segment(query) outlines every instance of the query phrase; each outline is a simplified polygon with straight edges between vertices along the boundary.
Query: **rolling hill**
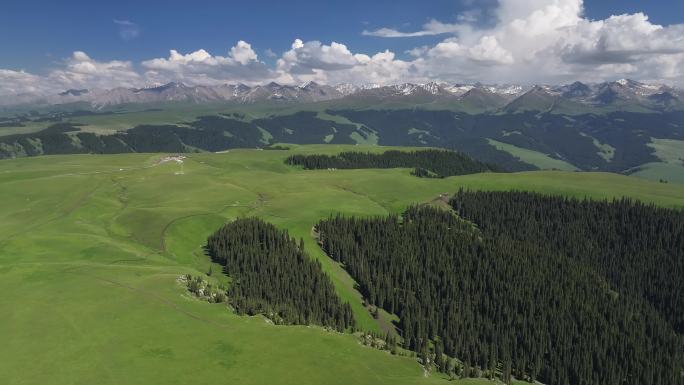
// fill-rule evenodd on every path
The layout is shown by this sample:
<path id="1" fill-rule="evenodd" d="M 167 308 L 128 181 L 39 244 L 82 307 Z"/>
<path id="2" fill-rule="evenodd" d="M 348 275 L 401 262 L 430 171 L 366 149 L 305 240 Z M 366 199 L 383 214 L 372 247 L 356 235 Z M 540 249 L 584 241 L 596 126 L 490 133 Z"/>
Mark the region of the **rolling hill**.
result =
<path id="1" fill-rule="evenodd" d="M 229 220 L 247 215 L 259 217 L 303 240 L 306 253 L 320 261 L 324 272 L 330 276 L 340 299 L 350 302 L 360 329 L 381 332 L 385 313 L 376 320 L 364 305 L 349 275 L 321 251 L 311 233 L 311 226 L 335 212 L 351 215 L 384 215 L 401 212 L 412 203 L 430 202 L 444 192 L 452 193 L 461 188 L 492 190 L 520 189 L 598 199 L 625 196 L 668 207 L 684 207 L 683 187 L 606 173 L 536 172 L 509 174 L 488 173 L 437 179 L 416 178 L 406 169 L 376 170 L 304 170 L 285 165 L 284 159 L 293 154 L 316 154 L 355 150 L 380 151 L 386 148 L 330 145 L 306 146 L 289 145 L 291 150 L 231 150 L 223 154 L 195 153 L 182 160 L 157 154 L 63 155 L 4 160 L 0 162 L 0 269 L 0 311 L 7 316 L 0 318 L 0 371 L 5 383 L 186 384 L 213 384 L 219 382 L 290 384 L 422 384 L 447 383 L 439 373 L 426 374 L 413 357 L 397 356 L 361 345 L 356 335 L 328 331 L 314 326 L 275 326 L 259 316 L 237 316 L 223 306 L 193 299 L 177 280 L 183 274 L 205 274 L 212 265 L 202 248 L 207 236 Z M 483 384 L 491 381 L 472 379 L 452 382 L 461 384 Z M 226 283 L 225 278 L 216 273 L 207 279 Z M 27 361 L 33 364 L 31 372 L 25 370 Z"/>
<path id="2" fill-rule="evenodd" d="M 478 160 L 498 165 L 502 170 L 517 171 L 555 168 L 586 171 L 605 171 L 636 175 L 665 182 L 680 182 L 684 177 L 684 165 L 679 159 L 663 158 L 656 150 L 660 141 L 684 141 L 684 108 L 682 91 L 665 85 L 650 84 L 624 79 L 594 84 L 576 82 L 564 85 L 532 86 L 430 83 L 420 84 L 326 86 L 312 82 L 297 86 L 272 83 L 256 86 L 236 85 L 193 86 L 177 83 L 134 89 L 118 88 L 110 90 L 68 90 L 56 95 L 41 96 L 31 102 L 9 105 L 0 114 L 0 159 L 40 155 L 83 153 L 185 152 L 220 151 L 233 148 L 255 148 L 281 142 L 304 144 L 368 144 L 437 147 L 460 151 Z"/>

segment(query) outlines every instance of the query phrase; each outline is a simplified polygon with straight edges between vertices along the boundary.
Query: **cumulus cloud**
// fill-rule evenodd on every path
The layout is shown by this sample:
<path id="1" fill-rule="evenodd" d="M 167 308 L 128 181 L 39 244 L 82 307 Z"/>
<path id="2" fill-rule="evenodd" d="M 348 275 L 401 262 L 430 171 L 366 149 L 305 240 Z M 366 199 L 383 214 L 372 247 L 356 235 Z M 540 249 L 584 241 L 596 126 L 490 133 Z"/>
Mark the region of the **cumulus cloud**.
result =
<path id="1" fill-rule="evenodd" d="M 131 62 L 115 60 L 104 62 L 97 61 L 88 56 L 85 52 L 80 51 L 76 51 L 65 62 L 66 66 L 62 69 L 54 70 L 49 73 L 46 80 L 54 86 L 57 86 L 63 89 L 72 88 L 102 88 L 125 87 L 133 87 L 140 83 L 141 79 L 140 75 L 135 70 Z"/>
<path id="2" fill-rule="evenodd" d="M 276 58 L 278 56 L 271 48 L 267 48 L 264 52 L 267 57 L 272 58 Z"/>
<path id="3" fill-rule="evenodd" d="M 249 43 L 239 40 L 238 43 L 230 49 L 227 56 L 213 55 L 203 49 L 186 54 L 182 54 L 175 50 L 171 50 L 168 58 L 157 58 L 143 61 L 142 66 L 146 68 L 145 77 L 154 82 L 180 81 L 193 85 L 207 85 L 231 82 L 260 83 L 274 78 L 276 74 L 261 61 Z"/>
<path id="4" fill-rule="evenodd" d="M 290 73 L 297 74 L 310 74 L 314 69 L 332 71 L 352 68 L 359 63 L 360 58 L 352 54 L 344 44 L 333 42 L 329 45 L 325 45 L 318 41 L 312 41 L 304 43 L 301 39 L 297 39 L 291 44 L 291 49 L 283 54 L 282 58 L 278 60 L 277 64 L 279 70 Z"/>
<path id="5" fill-rule="evenodd" d="M 444 59 L 469 60 L 477 63 L 475 65 L 493 65 L 502 64 L 500 65 L 512 64 L 514 60 L 512 53 L 501 46 L 495 36 L 487 35 L 481 37 L 477 43 L 472 45 L 461 44 L 458 39 L 454 38 L 445 40 L 439 43 L 434 47 L 426 51 L 426 53 L 429 59 Z"/>
<path id="6" fill-rule="evenodd" d="M 591 20 L 584 17 L 583 0 L 500 0 L 496 8 L 490 12 L 497 21 L 489 27 L 479 28 L 473 24 L 475 17 L 472 11 L 459 17 L 459 24 L 448 24 L 432 21 L 416 32 L 401 32 L 385 28 L 363 34 L 386 37 L 409 37 L 448 33 L 452 35 L 431 47 L 418 47 L 406 52 L 415 57 L 413 65 L 425 75 L 438 80 L 545 83 L 575 80 L 597 81 L 627 76 L 648 80 L 656 80 L 681 84 L 684 80 L 681 57 L 684 52 L 684 25 L 661 26 L 651 23 L 646 15 L 639 13 L 612 16 L 604 20 Z"/>
<path id="7" fill-rule="evenodd" d="M 238 63 L 242 65 L 246 65 L 252 62 L 258 61 L 257 55 L 249 43 L 247 43 L 241 40 L 235 46 L 230 49 L 230 57 Z"/>
<path id="8" fill-rule="evenodd" d="M 70 88 L 92 88 L 137 87 L 174 81 L 193 85 L 231 83 L 261 84 L 273 81 L 290 84 L 312 81 L 329 84 L 346 83 L 366 83 L 389 84 L 404 82 L 444 81 L 449 82 L 487 82 L 558 83 L 577 80 L 593 82 L 627 77 L 642 80 L 684 85 L 684 24 L 663 26 L 652 23 L 644 13 L 615 15 L 602 20 L 591 20 L 584 15 L 583 0 L 499 0 L 485 12 L 492 23 L 474 23 L 480 15 L 473 10 L 461 16 L 452 24 L 431 20 L 417 32 L 402 32 L 387 28 L 364 33 L 368 35 L 392 37 L 443 35 L 438 42 L 406 50 L 406 60 L 388 50 L 372 53 L 354 52 L 342 42 L 304 41 L 297 38 L 281 56 L 269 49 L 263 52 L 277 61 L 271 66 L 260 60 L 255 50 L 248 42 L 240 41 L 226 51 L 225 56 L 214 55 L 203 49 L 185 53 L 171 50 L 168 57 L 145 60 L 138 65 L 122 60 L 99 61 L 78 50 L 56 68 L 43 75 L 32 74 L 21 70 L 0 69 L 0 95 L 28 93 L 55 93 Z"/>
<path id="9" fill-rule="evenodd" d="M 62 67 L 51 71 L 44 75 L 33 74 L 23 71 L 0 69 L 0 95 L 36 94 L 41 95 L 55 94 L 68 89 L 91 88 L 105 89 L 119 87 L 137 87 L 145 80 L 135 70 L 131 62 L 115 60 L 109 61 L 97 61 L 81 51 L 76 51 L 68 58 L 62 61 Z"/>
<path id="10" fill-rule="evenodd" d="M 327 46 L 318 41 L 304 42 L 297 38 L 292 44 L 289 51 L 285 52 L 277 62 L 277 71 L 279 72 L 281 81 L 297 83 L 308 81 L 313 81 L 331 84 L 342 83 L 378 83 L 383 84 L 409 80 L 412 76 L 411 72 L 411 63 L 396 59 L 394 53 L 389 51 L 380 52 L 371 56 L 364 54 L 352 53 L 345 44 L 334 42 Z"/>
<path id="11" fill-rule="evenodd" d="M 41 94 L 46 92 L 45 86 L 42 82 L 43 79 L 39 76 L 28 73 L 24 71 L 17 71 L 5 69 L 0 69 L 0 96 L 19 95 L 27 93 L 39 93 Z"/>
<path id="12" fill-rule="evenodd" d="M 564 44 L 560 43 L 563 59 L 568 62 L 593 64 L 598 63 L 629 63 L 641 61 L 644 55 L 670 55 L 684 52 L 684 25 L 664 27 L 650 23 L 646 15 L 639 13 L 638 14 L 613 16 L 605 20 L 592 22 L 582 21 L 574 30 L 580 34 L 576 36 L 567 36 Z"/>

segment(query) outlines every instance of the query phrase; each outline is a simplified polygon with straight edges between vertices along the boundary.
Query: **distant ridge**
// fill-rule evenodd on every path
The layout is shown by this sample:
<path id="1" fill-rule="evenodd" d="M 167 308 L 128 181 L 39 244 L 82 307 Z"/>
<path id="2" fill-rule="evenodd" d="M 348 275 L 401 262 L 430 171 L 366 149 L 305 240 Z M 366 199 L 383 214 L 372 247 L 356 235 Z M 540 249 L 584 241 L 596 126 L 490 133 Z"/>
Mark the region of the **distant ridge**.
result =
<path id="1" fill-rule="evenodd" d="M 429 83 L 405 83 L 382 86 L 375 84 L 361 85 L 343 84 L 332 86 L 310 82 L 300 85 L 283 85 L 273 82 L 264 85 L 250 86 L 241 83 L 206 86 L 191 86 L 176 82 L 142 88 L 116 88 L 104 90 L 72 89 L 53 95 L 37 95 L 25 94 L 0 98 L 0 105 L 5 106 L 33 104 L 38 105 L 51 105 L 84 102 L 96 108 L 125 104 L 170 102 L 251 104 L 256 103 L 312 103 L 337 100 L 354 103 L 401 103 L 406 104 L 443 103 L 460 105 L 465 109 L 480 111 L 502 109 L 509 112 L 553 109 L 556 105 L 566 108 L 607 108 L 614 107 L 625 110 L 650 110 L 684 109 L 684 91 L 663 85 L 642 83 L 627 78 L 615 81 L 592 84 L 577 82 L 555 86 L 538 85 L 530 87 L 507 84 L 502 85 Z"/>

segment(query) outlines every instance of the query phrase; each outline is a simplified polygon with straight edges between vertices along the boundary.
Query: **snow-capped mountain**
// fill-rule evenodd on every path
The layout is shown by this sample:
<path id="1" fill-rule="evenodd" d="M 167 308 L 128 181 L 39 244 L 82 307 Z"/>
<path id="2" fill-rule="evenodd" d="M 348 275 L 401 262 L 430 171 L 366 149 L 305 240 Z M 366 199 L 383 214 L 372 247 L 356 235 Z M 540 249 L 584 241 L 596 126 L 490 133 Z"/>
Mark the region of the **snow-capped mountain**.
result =
<path id="1" fill-rule="evenodd" d="M 533 87 L 510 84 L 453 84 L 433 82 L 427 83 L 405 83 L 389 85 L 368 84 L 364 85 L 342 84 L 331 86 L 310 82 L 299 85 L 283 85 L 273 82 L 264 85 L 250 86 L 241 83 L 209 86 L 191 86 L 175 82 L 143 88 L 116 88 L 105 90 L 71 89 L 52 96 L 24 94 L 0 98 L 0 105 L 35 104 L 47 105 L 86 102 L 97 108 L 125 104 L 176 102 L 197 103 L 223 103 L 242 104 L 270 102 L 275 103 L 312 103 L 324 101 L 341 100 L 357 102 L 379 102 L 424 103 L 437 101 L 447 103 L 461 104 L 480 109 L 496 109 L 510 104 L 509 110 L 536 109 L 568 101 L 581 106 L 597 107 L 617 105 L 637 105 L 649 108 L 670 108 L 684 105 L 684 95 L 682 91 L 663 85 L 643 83 L 627 79 L 594 84 L 578 82 L 556 86 L 539 85 Z"/>
<path id="2" fill-rule="evenodd" d="M 471 90 L 476 89 L 505 97 L 509 99 L 525 92 L 526 88 L 518 85 L 486 85 L 478 83 L 472 84 L 452 84 L 431 82 L 421 84 L 411 83 L 407 83 L 369 88 L 359 88 L 354 92 L 347 95 L 354 96 L 363 96 L 390 97 L 427 96 L 442 97 L 452 99 L 462 97 Z"/>
<path id="3" fill-rule="evenodd" d="M 344 96 L 350 95 L 362 90 L 366 90 L 379 88 L 383 87 L 380 84 L 372 83 L 360 85 L 356 85 L 349 83 L 342 83 L 333 87 Z"/>
<path id="4" fill-rule="evenodd" d="M 308 103 L 341 98 L 345 95 L 333 87 L 310 82 L 299 86 L 282 85 L 272 82 L 268 84 L 251 87 L 244 84 L 227 84 L 212 86 L 189 86 L 182 83 L 173 82 L 156 86 L 141 88 L 125 88 L 121 87 L 105 90 L 68 90 L 58 94 L 45 96 L 37 95 L 25 95 L 20 98 L 14 97 L 0 98 L 0 105 L 14 105 L 16 100 L 23 104 L 31 103 L 36 104 L 61 104 L 79 102 L 87 102 L 97 108 L 125 104 L 174 102 L 205 103 L 218 102 L 241 103 L 255 103 L 273 101 Z"/>
<path id="5" fill-rule="evenodd" d="M 346 96 L 351 97 L 358 96 L 363 97 L 391 98 L 415 96 L 425 96 L 429 95 L 436 96 L 455 96 L 444 85 L 432 82 L 423 84 L 405 83 L 386 86 L 362 87 L 359 88 L 354 92 Z"/>
<path id="6" fill-rule="evenodd" d="M 445 90 L 455 95 L 460 96 L 473 89 L 477 87 L 475 85 L 465 84 L 456 84 L 454 85 L 449 85 L 445 87 Z"/>
<path id="7" fill-rule="evenodd" d="M 571 84 L 558 87 L 551 87 L 552 91 L 559 93 L 562 97 L 577 102 L 597 106 L 603 106 L 619 104 L 637 104 L 648 105 L 649 103 L 662 104 L 670 104 L 674 102 L 679 101 L 682 96 L 680 92 L 668 86 L 657 84 L 649 84 L 627 79 L 622 79 L 614 81 L 595 84 L 586 84 L 579 82 L 575 82 Z"/>

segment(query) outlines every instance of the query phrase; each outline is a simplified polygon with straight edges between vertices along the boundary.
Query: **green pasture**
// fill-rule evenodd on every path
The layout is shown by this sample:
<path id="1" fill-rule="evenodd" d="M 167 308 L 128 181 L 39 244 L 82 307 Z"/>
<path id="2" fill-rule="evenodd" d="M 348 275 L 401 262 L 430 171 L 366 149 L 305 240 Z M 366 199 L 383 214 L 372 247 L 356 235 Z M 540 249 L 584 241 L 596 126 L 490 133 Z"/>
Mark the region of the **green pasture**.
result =
<path id="1" fill-rule="evenodd" d="M 461 188 L 502 190 L 521 189 L 601 199 L 626 196 L 670 207 L 684 207 L 684 187 L 613 174 L 544 171 L 513 174 L 482 174 L 442 179 L 422 179 L 411 176 L 408 169 L 307 171 L 284 165 L 283 159 L 294 152 L 313 153 L 355 150 L 383 151 L 383 147 L 290 145 L 291 151 L 233 150 L 219 154 L 189 154 L 182 164 L 161 161 L 163 154 L 87 155 L 49 156 L 0 161 L 0 315 L 0 376 L 3 384 L 129 384 L 448 384 L 441 375 L 426 374 L 414 358 L 396 356 L 360 345 L 354 335 L 326 331 L 318 327 L 272 325 L 262 318 L 233 315 L 226 306 L 193 300 L 176 280 L 180 274 L 205 274 L 211 265 L 201 248 L 207 236 L 223 223 L 240 216 L 255 215 L 288 230 L 291 236 L 304 239 L 308 254 L 320 261 L 343 299 L 350 302 L 361 329 L 381 331 L 380 323 L 366 310 L 351 278 L 319 249 L 310 231 L 318 220 L 339 212 L 351 215 L 384 215 L 401 212 L 408 204 L 430 201 L 442 193 L 452 193 Z M 454 384 L 487 384 L 486 380 L 463 380 Z M 212 280 L 230 281 L 213 270 Z"/>
<path id="2" fill-rule="evenodd" d="M 558 159 L 553 158 L 546 154 L 540 152 L 519 147 L 510 144 L 497 141 L 492 139 L 488 139 L 489 144 L 499 150 L 507 152 L 525 162 L 533 165 L 541 169 L 549 169 L 565 171 L 574 171 L 579 169 L 568 162 Z"/>

